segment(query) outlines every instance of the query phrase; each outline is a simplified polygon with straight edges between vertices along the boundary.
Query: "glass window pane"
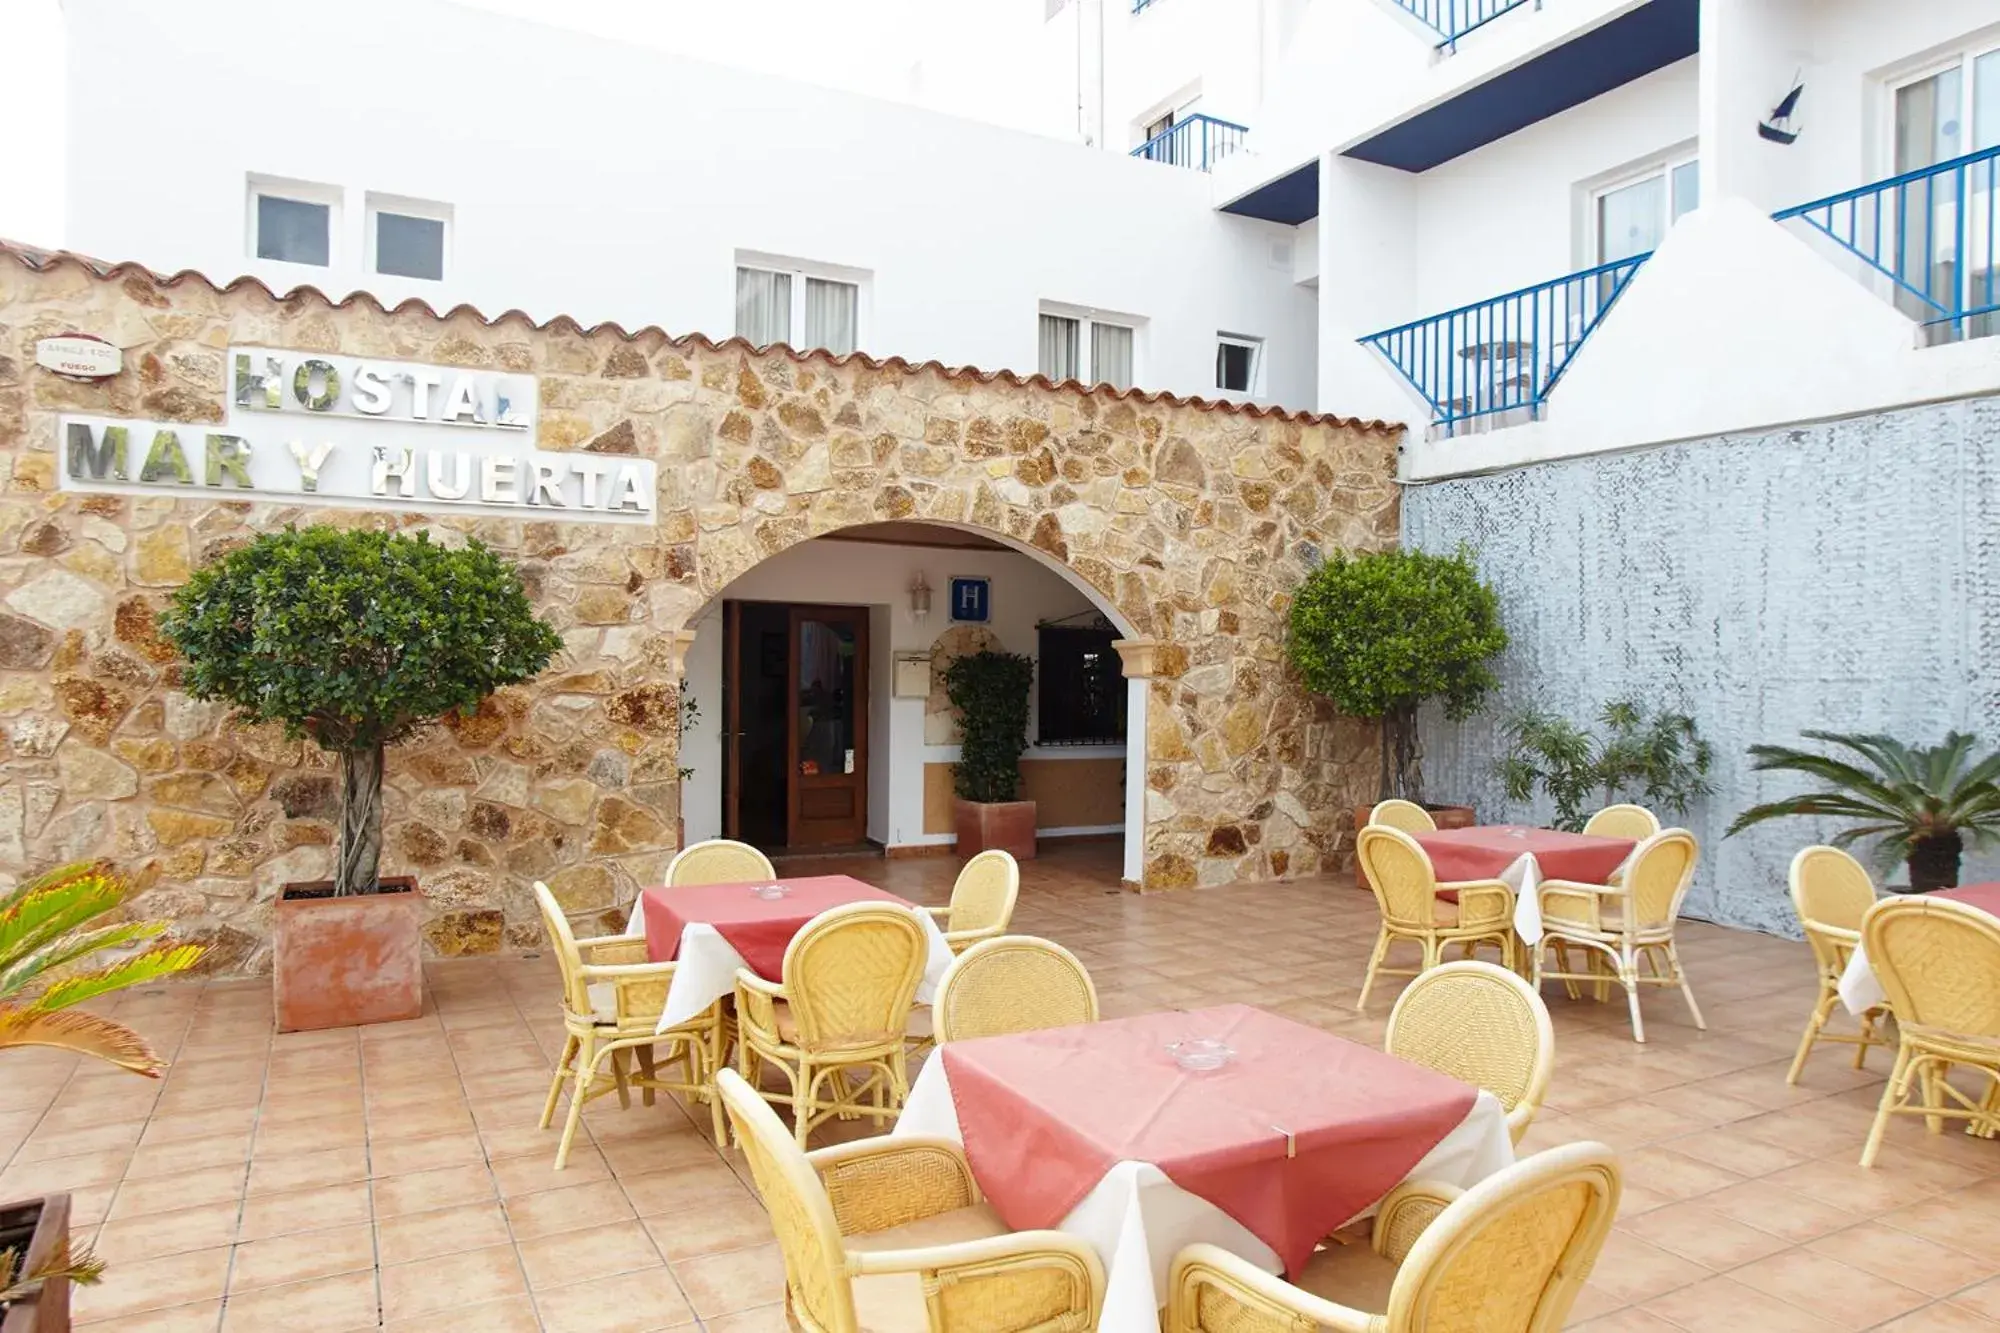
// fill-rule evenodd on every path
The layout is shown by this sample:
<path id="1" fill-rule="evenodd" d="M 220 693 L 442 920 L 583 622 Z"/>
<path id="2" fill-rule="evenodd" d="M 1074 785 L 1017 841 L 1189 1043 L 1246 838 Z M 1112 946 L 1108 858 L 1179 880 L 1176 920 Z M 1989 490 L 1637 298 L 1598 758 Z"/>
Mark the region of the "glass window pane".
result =
<path id="1" fill-rule="evenodd" d="M 1691 161 L 1673 168 L 1671 173 L 1672 219 L 1676 220 L 1699 206 L 1699 181 L 1698 162 Z"/>
<path id="2" fill-rule="evenodd" d="M 1040 373 L 1057 382 L 1080 378 L 1080 322 L 1073 318 L 1043 314 L 1039 322 L 1038 367 Z"/>
<path id="3" fill-rule="evenodd" d="M 261 194 L 257 198 L 257 258 L 325 266 L 330 262 L 330 205 Z"/>
<path id="4" fill-rule="evenodd" d="M 379 211 L 376 215 L 376 271 L 383 274 L 438 280 L 443 278 L 444 223 L 440 220 Z"/>
<path id="5" fill-rule="evenodd" d="M 1969 152 L 2000 146 L 2000 49 L 1978 57 L 1974 62 L 1972 143 Z"/>
<path id="6" fill-rule="evenodd" d="M 837 355 L 844 355 L 855 350 L 858 342 L 858 285 L 808 277 L 805 289 L 806 300 L 804 346 L 801 350 L 823 348 Z"/>
<path id="7" fill-rule="evenodd" d="M 1132 387 L 1133 332 L 1131 328 L 1112 324 L 1092 323 L 1092 382 L 1107 383 L 1120 390 Z"/>
<path id="8" fill-rule="evenodd" d="M 1217 359 L 1217 387 L 1224 390 L 1247 393 L 1252 391 L 1256 348 L 1241 343 L 1223 342 L 1218 344 Z"/>
<path id="9" fill-rule="evenodd" d="M 1893 167 L 1897 174 L 1930 166 L 1961 154 L 1963 138 L 1960 121 L 1963 91 L 1962 70 L 1954 68 L 1896 90 L 1896 160 Z"/>
<path id="10" fill-rule="evenodd" d="M 1598 199 L 1598 263 L 1602 264 L 1651 252 L 1661 241 L 1665 215 L 1665 178 L 1662 174 L 1604 193 Z"/>
<path id="11" fill-rule="evenodd" d="M 735 333 L 757 347 L 789 342 L 791 310 L 791 279 L 789 274 L 758 269 L 738 267 L 737 272 Z"/>
<path id="12" fill-rule="evenodd" d="M 804 619 L 798 626 L 799 679 L 798 717 L 800 776 L 822 777 L 854 773 L 856 745 L 855 690 L 857 639 L 852 625 Z"/>

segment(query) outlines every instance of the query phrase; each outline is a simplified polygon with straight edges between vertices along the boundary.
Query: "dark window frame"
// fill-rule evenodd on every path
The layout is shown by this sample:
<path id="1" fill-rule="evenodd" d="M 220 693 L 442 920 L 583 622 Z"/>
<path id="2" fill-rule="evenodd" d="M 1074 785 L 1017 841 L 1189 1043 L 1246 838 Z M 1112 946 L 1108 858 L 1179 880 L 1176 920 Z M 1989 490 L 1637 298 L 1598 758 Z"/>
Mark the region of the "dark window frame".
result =
<path id="1" fill-rule="evenodd" d="M 1115 629 L 1102 625 L 1038 625 L 1037 663 L 1037 744 L 1047 746 L 1124 745 L 1127 741 L 1127 692 L 1120 659 L 1112 643 L 1120 636 Z"/>

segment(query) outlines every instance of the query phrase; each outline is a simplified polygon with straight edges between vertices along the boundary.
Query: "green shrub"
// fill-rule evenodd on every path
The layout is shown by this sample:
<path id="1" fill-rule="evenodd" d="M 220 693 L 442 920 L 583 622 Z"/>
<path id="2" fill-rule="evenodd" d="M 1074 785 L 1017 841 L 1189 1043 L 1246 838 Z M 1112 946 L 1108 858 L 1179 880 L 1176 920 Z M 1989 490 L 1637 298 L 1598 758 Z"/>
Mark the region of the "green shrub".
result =
<path id="1" fill-rule="evenodd" d="M 961 799 L 978 802 L 1009 802 L 1018 798 L 1019 760 L 1026 748 L 1030 693 L 1035 662 L 1027 656 L 994 651 L 984 651 L 957 658 L 943 674 L 949 699 L 959 713 L 962 735 L 961 758 L 954 768 L 954 789 Z"/>
<path id="2" fill-rule="evenodd" d="M 372 893 L 377 883 L 381 842 L 381 787 L 384 749 L 447 713 L 468 713 L 497 688 L 530 678 L 542 670 L 562 644 L 556 631 L 535 616 L 514 567 L 475 539 L 459 549 L 433 544 L 427 537 L 313 526 L 266 534 L 195 573 L 174 595 L 160 632 L 186 659 L 182 685 L 194 698 L 232 703 L 248 723 L 281 723 L 290 737 L 307 737 L 341 759 L 342 801 L 334 880 L 336 893 Z"/>
<path id="3" fill-rule="evenodd" d="M 1489 661 L 1507 647 L 1508 637 L 1499 622 L 1497 597 L 1463 553 L 1447 556 L 1401 550 L 1352 556 L 1337 551 L 1308 576 L 1297 593 L 1290 612 L 1289 657 L 1307 685 L 1349 716 L 1380 719 L 1382 740 L 1380 798 L 1422 799 L 1421 754 L 1415 725 L 1419 705 L 1435 697 L 1454 721 L 1473 714 L 1496 682 Z"/>
<path id="4" fill-rule="evenodd" d="M 1595 808 L 1630 800 L 1684 814 L 1694 798 L 1714 790 L 1707 777 L 1714 754 L 1688 715 L 1663 711 L 1648 718 L 1643 705 L 1633 701 L 1607 703 L 1598 715 L 1607 732 L 1601 738 L 1566 720 L 1538 710 L 1523 711 L 1508 722 L 1510 752 L 1493 765 L 1512 801 L 1530 801 L 1538 787 L 1547 792 L 1556 806 L 1555 828 L 1580 832 Z"/>

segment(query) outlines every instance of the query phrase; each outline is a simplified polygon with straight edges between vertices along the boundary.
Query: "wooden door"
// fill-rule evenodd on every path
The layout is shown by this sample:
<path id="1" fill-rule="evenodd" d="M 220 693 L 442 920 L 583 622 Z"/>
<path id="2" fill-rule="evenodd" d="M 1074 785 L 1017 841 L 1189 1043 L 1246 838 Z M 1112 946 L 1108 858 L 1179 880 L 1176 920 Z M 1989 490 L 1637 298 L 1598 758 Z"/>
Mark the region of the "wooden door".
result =
<path id="1" fill-rule="evenodd" d="M 865 608 L 794 606 L 790 609 L 788 668 L 789 800 L 787 844 L 792 848 L 856 844 L 865 838 L 867 781 L 868 614 Z"/>

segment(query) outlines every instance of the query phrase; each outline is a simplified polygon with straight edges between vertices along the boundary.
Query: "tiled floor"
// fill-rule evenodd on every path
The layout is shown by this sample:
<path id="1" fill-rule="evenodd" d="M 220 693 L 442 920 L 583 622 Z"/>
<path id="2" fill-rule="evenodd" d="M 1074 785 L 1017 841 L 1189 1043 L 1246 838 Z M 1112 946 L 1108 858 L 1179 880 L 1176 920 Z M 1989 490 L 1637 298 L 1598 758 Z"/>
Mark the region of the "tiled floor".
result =
<path id="1" fill-rule="evenodd" d="M 782 1329 L 780 1263 L 738 1157 L 718 1155 L 703 1134 L 707 1115 L 594 1102 L 568 1170 L 551 1171 L 554 1135 L 535 1128 L 559 1030 L 550 961 L 443 962 L 430 969 L 432 1012 L 409 1024 L 272 1037 L 267 984 L 158 987 L 112 1005 L 176 1060 L 157 1084 L 50 1052 L 7 1056 L 0 1093 L 0 1200 L 72 1189 L 79 1227 L 113 1266 L 103 1286 L 78 1293 L 77 1319 L 122 1333 L 168 1330 L 632 1330 L 700 1326 L 730 1333 Z M 1576 1315 L 1594 1333 L 1660 1330 L 2000 1330 L 2000 1145 L 1898 1123 L 1876 1171 L 1855 1166 L 1887 1057 L 1857 1075 L 1837 1047 L 1816 1054 L 1801 1089 L 1783 1079 L 1812 986 L 1802 945 L 1689 923 L 1683 949 L 1712 1028 L 1696 1034 L 1674 995 L 1647 996 L 1648 1046 L 1631 1043 L 1622 1006 L 1552 999 L 1560 1058 L 1552 1095 L 1527 1147 L 1594 1136 L 1622 1151 L 1627 1181 L 1624 1214 Z M 1064 941 L 1091 967 L 1109 1014 L 1245 1000 L 1375 1043 L 1394 995 L 1385 988 L 1363 1019 L 1351 1007 L 1373 931 L 1373 901 L 1342 881 L 1137 896 L 1116 892 L 1114 848 L 1071 847 L 1030 865 L 1016 928 Z M 864 874 L 918 901 L 944 901 L 951 862 L 815 864 Z"/>

